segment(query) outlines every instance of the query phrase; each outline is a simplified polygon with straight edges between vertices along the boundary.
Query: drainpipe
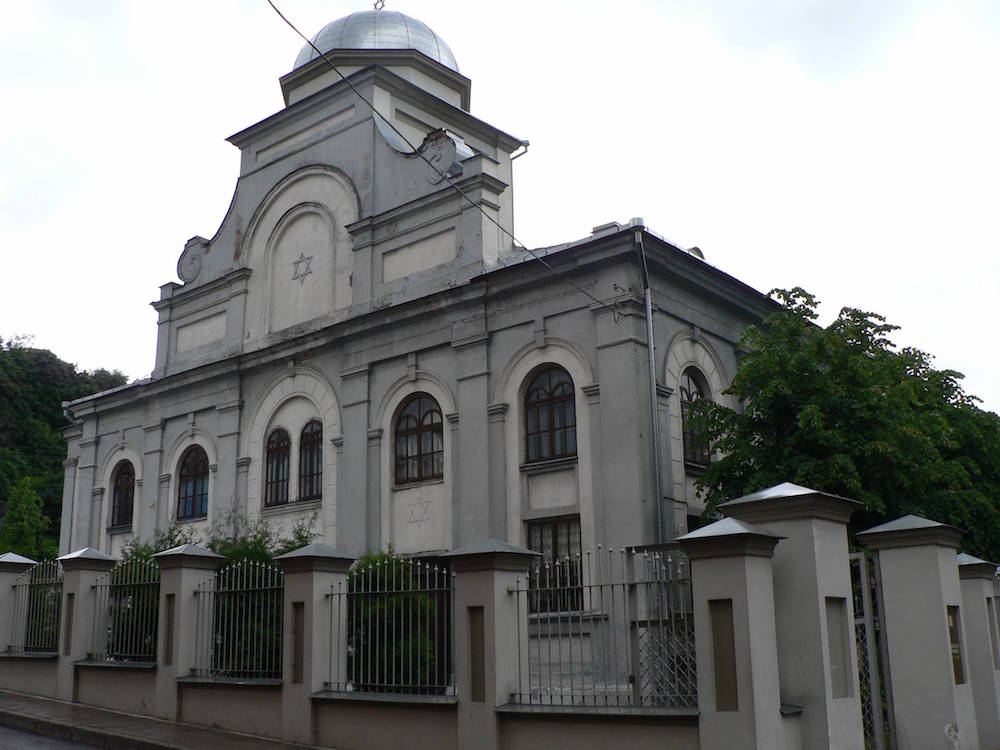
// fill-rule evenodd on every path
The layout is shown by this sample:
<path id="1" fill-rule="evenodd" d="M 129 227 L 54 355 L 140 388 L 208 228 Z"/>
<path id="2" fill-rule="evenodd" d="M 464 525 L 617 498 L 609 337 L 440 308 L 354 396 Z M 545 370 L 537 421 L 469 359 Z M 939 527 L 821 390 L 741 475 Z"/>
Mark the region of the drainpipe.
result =
<path id="1" fill-rule="evenodd" d="M 656 539 L 657 543 L 665 542 L 664 535 L 663 493 L 660 460 L 660 440 L 657 413 L 657 403 L 655 350 L 653 334 L 653 319 L 650 284 L 643 241 L 641 220 L 633 220 L 633 225 L 640 227 L 633 233 L 640 261 L 644 292 L 646 334 L 647 338 L 649 394 L 650 400 L 650 419 L 652 442 L 652 464 L 656 501 L 657 532 Z"/>

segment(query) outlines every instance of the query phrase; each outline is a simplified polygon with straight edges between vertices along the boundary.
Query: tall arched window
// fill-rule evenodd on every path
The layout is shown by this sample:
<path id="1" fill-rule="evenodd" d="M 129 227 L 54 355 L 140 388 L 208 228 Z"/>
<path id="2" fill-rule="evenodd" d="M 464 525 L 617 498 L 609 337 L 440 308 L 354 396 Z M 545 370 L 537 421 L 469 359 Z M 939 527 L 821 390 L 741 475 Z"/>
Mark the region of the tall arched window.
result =
<path id="1" fill-rule="evenodd" d="M 549 365 L 534 375 L 525 392 L 525 427 L 526 461 L 533 462 L 573 456 L 577 455 L 575 397 L 573 381 L 565 369 L 556 365 Z"/>
<path id="2" fill-rule="evenodd" d="M 687 368 L 681 375 L 679 386 L 680 394 L 684 457 L 686 463 L 696 466 L 707 466 L 710 460 L 710 448 L 708 442 L 690 423 L 689 413 L 691 407 L 694 402 L 705 397 L 706 390 L 702 385 L 702 378 L 699 372 L 694 368 Z"/>
<path id="3" fill-rule="evenodd" d="M 267 443 L 265 465 L 265 506 L 272 506 L 286 504 L 289 498 L 290 437 L 284 429 L 276 429 L 271 434 Z"/>
<path id="4" fill-rule="evenodd" d="M 113 482 L 111 518 L 110 527 L 120 527 L 131 526 L 133 514 L 135 479 L 134 467 L 130 461 L 124 460 L 119 463 L 114 472 Z"/>
<path id="5" fill-rule="evenodd" d="M 182 456 L 179 473 L 177 519 L 185 520 L 207 517 L 208 481 L 209 467 L 207 455 L 202 447 L 194 445 L 186 450 Z"/>
<path id="6" fill-rule="evenodd" d="M 299 500 L 310 500 L 322 498 L 322 438 L 323 431 L 322 424 L 317 420 L 312 420 L 306 424 L 301 433 L 299 447 Z"/>
<path id="7" fill-rule="evenodd" d="M 443 425 L 441 411 L 436 401 L 425 392 L 411 395 L 403 404 L 395 421 L 395 479 L 396 485 L 443 478 Z"/>

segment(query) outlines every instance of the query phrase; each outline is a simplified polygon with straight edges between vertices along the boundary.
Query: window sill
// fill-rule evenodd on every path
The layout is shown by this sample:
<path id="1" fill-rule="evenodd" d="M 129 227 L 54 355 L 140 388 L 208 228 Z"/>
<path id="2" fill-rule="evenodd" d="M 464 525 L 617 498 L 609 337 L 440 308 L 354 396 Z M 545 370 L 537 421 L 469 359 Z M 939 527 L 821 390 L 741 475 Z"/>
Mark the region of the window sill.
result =
<path id="1" fill-rule="evenodd" d="M 427 486 L 444 484 L 444 478 L 441 477 L 429 479 L 404 483 L 394 483 L 392 487 L 392 492 L 402 491 Z"/>
<path id="2" fill-rule="evenodd" d="M 123 534 L 132 532 L 132 525 L 130 521 L 128 524 L 123 524 L 115 526 L 108 526 L 106 530 L 107 533 L 112 535 Z"/>
<path id="3" fill-rule="evenodd" d="M 261 516 L 280 515 L 284 513 L 293 512 L 298 512 L 302 510 L 317 509 L 321 507 L 323 501 L 321 497 L 317 499 L 290 501 L 286 503 L 261 507 Z"/>
<path id="4" fill-rule="evenodd" d="M 208 514 L 190 517 L 178 517 L 174 519 L 174 522 L 178 524 L 193 523 L 207 520 L 207 515 Z"/>
<path id="5" fill-rule="evenodd" d="M 521 464 L 519 468 L 522 473 L 531 474 L 544 473 L 563 470 L 576 465 L 578 462 L 578 455 L 559 458 L 541 461 L 529 462 Z"/>
<path id="6" fill-rule="evenodd" d="M 685 473 L 701 474 L 708 468 L 708 464 L 704 464 L 698 463 L 685 459 L 684 463 Z"/>

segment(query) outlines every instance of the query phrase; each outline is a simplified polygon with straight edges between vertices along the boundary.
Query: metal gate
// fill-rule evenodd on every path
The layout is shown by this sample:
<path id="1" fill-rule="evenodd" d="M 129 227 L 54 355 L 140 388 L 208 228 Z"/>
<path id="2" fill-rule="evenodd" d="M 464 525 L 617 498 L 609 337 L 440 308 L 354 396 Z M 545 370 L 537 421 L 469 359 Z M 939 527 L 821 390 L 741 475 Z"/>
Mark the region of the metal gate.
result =
<path id="1" fill-rule="evenodd" d="M 893 750 L 895 746 L 891 705 L 891 681 L 887 679 L 888 671 L 883 629 L 880 622 L 881 606 L 877 562 L 863 553 L 850 553 L 849 558 L 853 594 L 854 620 L 859 675 L 862 721 L 866 750 Z"/>

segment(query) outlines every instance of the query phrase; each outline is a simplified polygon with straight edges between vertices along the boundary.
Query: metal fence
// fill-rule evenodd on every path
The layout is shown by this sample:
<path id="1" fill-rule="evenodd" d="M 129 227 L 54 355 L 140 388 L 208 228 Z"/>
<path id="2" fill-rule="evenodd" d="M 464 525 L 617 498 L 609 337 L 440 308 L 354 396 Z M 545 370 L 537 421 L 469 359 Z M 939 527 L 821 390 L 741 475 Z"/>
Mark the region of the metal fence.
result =
<path id="1" fill-rule="evenodd" d="M 518 614 L 519 686 L 511 699 L 516 703 L 543 706 L 589 706 L 613 709 L 697 707 L 696 663 L 690 582 L 686 559 L 679 555 L 629 550 L 604 550 L 599 546 L 597 552 L 549 563 L 539 563 L 526 578 L 517 578 L 516 590 Z"/>
<path id="2" fill-rule="evenodd" d="M 99 578 L 94 586 L 95 600 L 92 649 L 88 658 L 94 661 L 156 663 L 157 646 L 160 576 L 159 566 L 153 561 L 134 560 L 120 563 L 105 575 Z"/>
<path id="3" fill-rule="evenodd" d="M 197 616 L 194 675 L 208 678 L 238 680 L 276 680 L 282 677 L 282 643 L 284 576 L 278 565 L 251 561 L 241 561 L 219 570 L 214 576 L 200 583 L 196 590 Z"/>
<path id="4" fill-rule="evenodd" d="M 372 561 L 359 561 L 351 570 L 345 591 L 342 583 L 332 587 L 329 597 L 331 642 L 328 689 L 332 691 L 354 691 L 435 695 L 451 695 L 455 693 L 454 656 L 454 574 L 444 565 L 390 556 Z"/>
<path id="5" fill-rule="evenodd" d="M 14 603 L 12 609 L 11 641 L 7 652 L 17 655 L 32 654 L 58 654 L 63 578 L 61 566 L 56 560 L 41 561 L 18 577 L 14 583 Z"/>

